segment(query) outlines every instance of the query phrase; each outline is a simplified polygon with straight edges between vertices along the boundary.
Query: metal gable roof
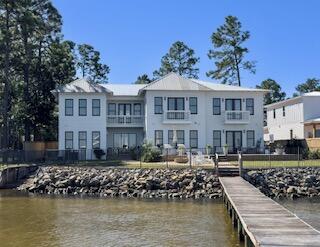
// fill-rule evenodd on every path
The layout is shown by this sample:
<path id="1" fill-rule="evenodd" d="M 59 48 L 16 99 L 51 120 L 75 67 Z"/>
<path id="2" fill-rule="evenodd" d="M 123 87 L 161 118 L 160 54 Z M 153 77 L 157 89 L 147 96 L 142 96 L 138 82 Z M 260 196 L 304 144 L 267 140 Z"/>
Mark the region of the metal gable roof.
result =
<path id="1" fill-rule="evenodd" d="M 161 78 L 152 82 L 141 89 L 142 90 L 171 90 L 176 91 L 174 90 L 181 91 L 179 90 L 186 91 L 190 90 L 193 91 L 210 91 L 210 88 L 209 88 L 194 81 L 190 79 L 185 78 L 172 72 Z"/>
<path id="2" fill-rule="evenodd" d="M 139 90 L 146 86 L 143 84 L 101 84 L 102 86 L 111 91 L 112 91 L 114 96 L 137 96 L 139 92 Z"/>
<path id="3" fill-rule="evenodd" d="M 55 93 L 111 93 L 113 92 L 106 88 L 101 84 L 90 83 L 87 79 L 83 78 L 79 79 L 78 79 L 68 84 L 59 86 L 56 89 L 51 92 Z"/>

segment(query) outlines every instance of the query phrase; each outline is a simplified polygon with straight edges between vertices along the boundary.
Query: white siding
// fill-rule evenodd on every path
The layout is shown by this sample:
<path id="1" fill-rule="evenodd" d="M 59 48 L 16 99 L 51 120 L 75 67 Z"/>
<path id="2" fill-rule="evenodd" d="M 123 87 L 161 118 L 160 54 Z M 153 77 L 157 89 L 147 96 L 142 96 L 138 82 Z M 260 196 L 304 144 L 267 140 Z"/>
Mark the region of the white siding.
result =
<path id="1" fill-rule="evenodd" d="M 100 93 L 60 93 L 59 96 L 59 149 L 64 150 L 65 148 L 65 131 L 73 131 L 73 148 L 78 150 L 78 131 L 87 131 L 87 149 L 92 149 L 92 131 L 100 131 L 100 144 L 101 148 L 106 148 L 106 94 Z M 87 116 L 79 116 L 78 111 L 79 107 L 78 102 L 79 99 L 87 99 Z M 73 116 L 65 116 L 65 99 L 73 99 Z M 92 99 L 100 99 L 100 116 L 92 116 Z"/>
<path id="2" fill-rule="evenodd" d="M 198 144 L 199 148 L 204 148 L 208 144 L 213 145 L 213 130 L 221 130 L 222 144 L 225 144 L 225 135 L 227 130 L 238 131 L 242 131 L 243 146 L 246 147 L 246 130 L 255 130 L 255 142 L 260 141 L 263 147 L 263 94 L 258 92 L 219 92 L 187 91 L 183 92 L 179 91 L 147 91 L 145 100 L 146 104 L 145 108 L 146 112 L 146 138 L 154 143 L 154 130 L 164 130 L 164 143 L 168 143 L 168 130 L 176 129 L 177 130 L 185 130 L 185 145 L 189 148 L 189 130 L 198 130 Z M 163 114 L 154 114 L 154 97 L 161 97 L 165 98 L 170 97 L 186 97 L 184 98 L 194 97 L 198 97 L 198 114 L 191 115 L 191 124 L 162 124 Z M 224 98 L 240 98 L 242 102 L 242 110 L 246 110 L 245 98 L 254 98 L 254 105 L 255 107 L 254 114 L 249 117 L 249 124 L 225 124 L 224 121 L 225 105 Z M 224 99 L 221 102 L 221 115 L 213 115 L 213 109 L 212 100 L 214 97 Z M 185 110 L 189 110 L 189 101 L 185 101 Z M 167 105 L 167 100 L 163 100 L 163 108 L 166 109 Z"/>
<path id="3" fill-rule="evenodd" d="M 282 106 L 278 108 L 274 108 L 276 113 L 276 118 L 274 118 L 273 109 L 269 109 L 267 112 L 267 123 L 269 134 L 273 134 L 274 140 L 290 140 L 290 129 L 293 133 L 293 138 L 298 139 L 304 139 L 304 127 L 303 120 L 304 122 L 303 113 L 303 103 L 297 103 L 295 104 L 285 106 L 285 116 L 283 116 L 283 108 Z"/>

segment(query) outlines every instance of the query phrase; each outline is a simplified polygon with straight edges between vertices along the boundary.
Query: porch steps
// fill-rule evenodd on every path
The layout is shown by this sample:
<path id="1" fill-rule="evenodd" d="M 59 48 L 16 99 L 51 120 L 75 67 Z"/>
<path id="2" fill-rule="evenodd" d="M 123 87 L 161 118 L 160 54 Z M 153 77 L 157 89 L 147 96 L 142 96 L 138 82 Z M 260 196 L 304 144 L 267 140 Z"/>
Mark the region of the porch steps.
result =
<path id="1" fill-rule="evenodd" d="M 220 155 L 219 154 L 218 165 L 218 175 L 222 177 L 239 176 L 239 168 L 238 163 L 239 162 L 228 159 L 228 156 Z"/>

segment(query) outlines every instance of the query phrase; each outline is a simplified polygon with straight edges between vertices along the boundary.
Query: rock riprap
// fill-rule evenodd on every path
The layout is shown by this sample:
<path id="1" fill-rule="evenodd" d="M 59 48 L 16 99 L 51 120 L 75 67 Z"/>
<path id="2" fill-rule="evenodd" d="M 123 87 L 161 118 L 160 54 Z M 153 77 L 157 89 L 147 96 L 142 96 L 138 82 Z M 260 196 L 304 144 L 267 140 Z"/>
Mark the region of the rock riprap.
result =
<path id="1" fill-rule="evenodd" d="M 291 198 L 293 199 L 301 197 L 320 197 L 320 168 L 315 168 L 310 167 L 306 168 L 287 168 L 277 169 L 255 170 L 249 171 L 247 174 L 246 179 L 251 183 L 260 189 L 260 191 L 269 196 L 275 198 Z"/>
<path id="2" fill-rule="evenodd" d="M 105 169 L 85 168 L 63 167 L 42 167 L 33 178 L 28 179 L 25 183 L 18 187 L 18 190 L 28 191 L 33 193 L 50 194 L 77 195 L 91 195 L 105 197 L 129 197 L 152 198 L 192 198 L 196 199 L 203 198 L 208 198 L 212 199 L 221 197 L 221 187 L 217 176 L 211 171 L 200 169 L 195 170 L 183 169 L 174 170 L 170 169 Z"/>

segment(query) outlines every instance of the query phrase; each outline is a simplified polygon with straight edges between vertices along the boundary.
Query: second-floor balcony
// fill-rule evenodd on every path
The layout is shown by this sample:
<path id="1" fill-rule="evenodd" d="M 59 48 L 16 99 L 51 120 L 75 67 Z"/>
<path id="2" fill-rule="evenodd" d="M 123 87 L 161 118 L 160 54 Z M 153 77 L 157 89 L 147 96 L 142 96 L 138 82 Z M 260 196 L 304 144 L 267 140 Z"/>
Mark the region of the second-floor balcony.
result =
<path id="1" fill-rule="evenodd" d="M 144 125 L 145 116 L 143 115 L 107 115 L 107 127 L 143 127 Z"/>
<path id="2" fill-rule="evenodd" d="M 189 111 L 181 110 L 167 110 L 169 111 L 165 111 L 163 115 L 163 124 L 176 124 L 178 123 L 183 124 L 187 124 L 191 123 L 190 120 L 190 113 Z"/>
<path id="3" fill-rule="evenodd" d="M 249 123 L 249 119 L 250 113 L 249 111 L 239 111 L 235 110 L 237 111 L 225 111 L 225 124 L 247 124 Z"/>

